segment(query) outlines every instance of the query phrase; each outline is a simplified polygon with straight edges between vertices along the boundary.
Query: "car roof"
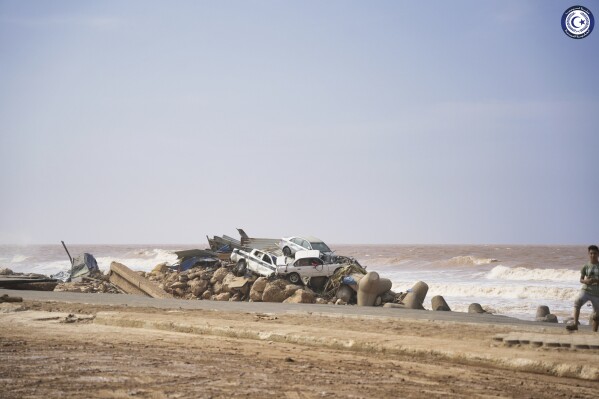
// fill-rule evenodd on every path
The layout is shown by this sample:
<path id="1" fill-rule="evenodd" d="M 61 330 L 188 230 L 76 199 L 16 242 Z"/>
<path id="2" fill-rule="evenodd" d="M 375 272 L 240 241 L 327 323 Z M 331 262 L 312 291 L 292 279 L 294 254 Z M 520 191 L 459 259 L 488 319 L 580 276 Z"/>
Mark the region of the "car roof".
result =
<path id="1" fill-rule="evenodd" d="M 298 238 L 303 239 L 309 242 L 320 243 L 324 243 L 322 240 L 316 237 L 312 236 L 292 236 L 285 238 L 288 240 L 290 240 L 294 238 Z"/>

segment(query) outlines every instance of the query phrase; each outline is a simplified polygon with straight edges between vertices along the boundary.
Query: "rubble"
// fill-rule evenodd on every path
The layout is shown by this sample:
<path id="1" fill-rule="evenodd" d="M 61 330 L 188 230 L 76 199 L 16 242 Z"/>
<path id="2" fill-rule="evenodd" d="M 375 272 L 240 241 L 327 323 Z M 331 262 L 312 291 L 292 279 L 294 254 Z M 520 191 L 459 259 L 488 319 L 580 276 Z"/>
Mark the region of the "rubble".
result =
<path id="1" fill-rule="evenodd" d="M 101 273 L 93 256 L 86 253 L 74 259 L 68 254 L 72 265 L 69 277 L 74 281 L 57 284 L 55 290 L 90 293 L 120 293 L 145 295 L 157 298 L 175 298 L 191 300 L 239 301 L 290 303 L 305 303 L 370 306 L 424 310 L 424 301 L 428 291 L 428 284 L 419 280 L 407 293 L 391 291 L 392 282 L 373 271 L 369 272 L 355 259 L 335 254 L 334 264 L 319 256 L 317 250 L 296 252 L 293 257 L 284 257 L 280 248 L 275 248 L 278 240 L 262 238 L 249 238 L 242 229 L 238 229 L 242 240 L 238 240 L 225 236 L 209 239 L 211 250 L 194 249 L 175 252 L 179 258 L 176 264 L 159 263 L 149 272 L 133 271 L 124 265 L 112 262 L 108 276 Z M 264 276 L 246 265 L 247 258 L 239 257 L 238 262 L 231 262 L 237 249 L 245 251 L 261 251 L 255 261 L 272 266 L 273 273 Z M 329 268 L 325 276 L 311 272 L 302 274 L 301 278 L 292 278 L 294 263 L 305 258 L 311 261 L 307 264 L 297 264 L 302 267 L 312 266 L 319 271 Z M 436 296 L 431 299 L 432 311 L 452 311 L 443 296 Z M 554 317 L 548 310 L 541 315 L 537 314 L 537 321 L 554 322 Z M 478 304 L 471 304 L 468 313 L 490 313 Z M 0 277 L 16 275 L 10 269 L 0 269 Z M 283 260 L 284 272 L 277 268 L 279 257 Z M 315 264 L 311 260 L 322 260 Z M 317 252 L 313 256 L 307 252 Z"/>
<path id="2" fill-rule="evenodd" d="M 108 281 L 108 276 L 102 275 L 96 278 L 84 277 L 78 282 L 63 282 L 58 284 L 53 291 L 64 292 L 99 293 L 103 293 L 120 294 L 124 292 Z"/>

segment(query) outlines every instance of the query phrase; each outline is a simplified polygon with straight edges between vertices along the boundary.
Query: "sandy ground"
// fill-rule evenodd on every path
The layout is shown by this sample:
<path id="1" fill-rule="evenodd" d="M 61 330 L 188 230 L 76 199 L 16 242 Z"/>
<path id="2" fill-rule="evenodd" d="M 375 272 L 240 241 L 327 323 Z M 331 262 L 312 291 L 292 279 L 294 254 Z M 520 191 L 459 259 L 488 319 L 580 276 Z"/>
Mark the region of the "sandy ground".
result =
<path id="1" fill-rule="evenodd" d="M 504 346 L 493 342 L 494 334 L 521 330 L 526 331 L 532 327 L 374 318 L 317 316 L 309 314 L 284 315 L 186 310 L 178 310 L 26 301 L 21 304 L 4 304 L 0 316 L 0 398 L 57 397 L 226 398 L 231 397 L 278 398 L 363 397 L 375 398 L 408 397 L 507 397 L 524 398 L 547 397 L 598 397 L 599 383 L 594 375 L 581 374 L 580 364 L 597 363 L 598 351 L 571 350 Z"/>

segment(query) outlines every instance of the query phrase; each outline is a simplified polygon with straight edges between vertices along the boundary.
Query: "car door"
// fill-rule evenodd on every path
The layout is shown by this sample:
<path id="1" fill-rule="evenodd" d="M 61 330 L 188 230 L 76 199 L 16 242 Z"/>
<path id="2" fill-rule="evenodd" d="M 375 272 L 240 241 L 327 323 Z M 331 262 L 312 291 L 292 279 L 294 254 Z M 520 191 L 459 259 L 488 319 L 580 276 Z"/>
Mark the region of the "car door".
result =
<path id="1" fill-rule="evenodd" d="M 296 253 L 294 252 L 300 251 L 305 249 L 301 244 L 301 243 L 303 240 L 299 238 L 294 238 L 291 240 L 292 246 L 292 252 Z"/>

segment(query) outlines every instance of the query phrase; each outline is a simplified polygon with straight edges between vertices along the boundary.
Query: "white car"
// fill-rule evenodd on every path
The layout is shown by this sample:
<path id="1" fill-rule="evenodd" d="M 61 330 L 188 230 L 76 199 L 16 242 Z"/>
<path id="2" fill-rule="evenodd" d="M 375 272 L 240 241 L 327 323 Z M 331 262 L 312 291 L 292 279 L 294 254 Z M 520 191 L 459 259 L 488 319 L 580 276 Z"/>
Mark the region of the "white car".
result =
<path id="1" fill-rule="evenodd" d="M 334 253 L 322 240 L 312 236 L 300 237 L 293 236 L 291 237 L 282 238 L 277 245 L 282 249 L 284 255 L 291 258 L 297 251 L 316 250 L 320 252 L 326 260 L 332 260 Z"/>
<path id="2" fill-rule="evenodd" d="M 299 284 L 302 282 L 306 283 L 309 278 L 314 277 L 328 277 L 334 274 L 338 270 L 345 266 L 343 264 L 337 264 L 325 263 L 320 257 L 320 251 L 316 250 L 304 250 L 295 252 L 295 260 L 292 261 L 284 265 L 277 265 L 277 274 L 284 276 L 292 283 Z"/>
<path id="3" fill-rule="evenodd" d="M 277 262 L 283 261 L 283 259 L 278 259 L 275 255 L 256 249 L 254 249 L 249 252 L 244 251 L 240 249 L 234 249 L 230 257 L 231 261 L 237 263 L 235 275 L 243 275 L 247 269 L 261 276 L 269 277 L 277 273 Z"/>

